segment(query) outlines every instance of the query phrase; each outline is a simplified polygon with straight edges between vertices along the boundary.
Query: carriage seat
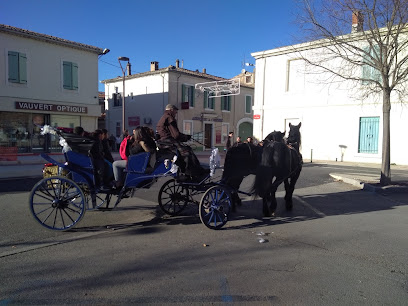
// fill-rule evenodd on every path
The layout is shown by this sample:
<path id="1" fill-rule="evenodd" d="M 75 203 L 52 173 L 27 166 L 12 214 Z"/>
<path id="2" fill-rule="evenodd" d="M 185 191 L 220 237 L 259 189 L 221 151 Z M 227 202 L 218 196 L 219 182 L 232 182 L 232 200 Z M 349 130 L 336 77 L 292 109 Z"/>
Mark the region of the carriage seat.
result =
<path id="1" fill-rule="evenodd" d="M 148 152 L 144 152 L 133 155 L 128 156 L 127 171 L 129 173 L 137 173 L 139 174 L 150 173 L 155 169 L 153 168 L 156 158 L 155 153 L 152 154 Z"/>
<path id="2" fill-rule="evenodd" d="M 77 182 L 86 182 L 86 180 L 84 176 L 88 177 L 91 181 L 93 180 L 94 170 L 93 162 L 91 157 L 83 154 L 72 151 L 68 151 L 64 153 L 66 160 L 74 169 L 73 174 L 72 172 L 73 178 L 73 180 Z"/>

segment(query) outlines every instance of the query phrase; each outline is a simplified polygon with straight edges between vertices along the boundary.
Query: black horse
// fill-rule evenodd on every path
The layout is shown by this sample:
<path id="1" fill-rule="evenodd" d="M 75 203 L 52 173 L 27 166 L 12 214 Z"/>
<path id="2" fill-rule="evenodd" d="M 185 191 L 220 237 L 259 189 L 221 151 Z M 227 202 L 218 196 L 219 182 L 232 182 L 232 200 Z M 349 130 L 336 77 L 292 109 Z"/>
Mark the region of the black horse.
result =
<path id="1" fill-rule="evenodd" d="M 254 194 L 263 198 L 263 210 L 264 216 L 274 216 L 277 205 L 275 194 L 279 185 L 284 182 L 286 192 L 285 199 L 287 210 L 292 210 L 293 206 L 292 197 L 294 190 L 302 168 L 303 161 L 299 150 L 301 143 L 301 136 L 300 132 L 301 122 L 297 126 L 289 124 L 290 128 L 288 139 L 285 142 L 283 138 L 284 133 L 274 131 L 268 135 L 264 141 L 261 162 L 257 168 L 255 180 L 253 187 Z M 268 201 L 272 202 L 268 208 Z"/>
<path id="2" fill-rule="evenodd" d="M 262 154 L 262 147 L 249 143 L 240 143 L 242 144 L 237 144 L 228 149 L 225 159 L 223 175 L 221 181 L 224 184 L 231 187 L 232 211 L 236 211 L 236 205 L 241 205 L 241 200 L 239 197 L 237 192 L 244 177 L 251 174 L 256 174 L 256 170 L 260 162 Z"/>

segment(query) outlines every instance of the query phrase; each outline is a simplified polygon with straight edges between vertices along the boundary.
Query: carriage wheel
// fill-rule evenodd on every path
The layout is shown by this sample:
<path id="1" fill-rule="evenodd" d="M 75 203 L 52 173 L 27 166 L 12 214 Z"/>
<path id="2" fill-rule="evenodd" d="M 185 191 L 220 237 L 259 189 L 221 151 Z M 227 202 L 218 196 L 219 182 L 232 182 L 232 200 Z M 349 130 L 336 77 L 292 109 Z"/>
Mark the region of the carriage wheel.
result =
<path id="1" fill-rule="evenodd" d="M 172 179 L 164 183 L 159 192 L 158 196 L 158 200 L 160 208 L 167 214 L 174 216 L 179 214 L 185 207 L 189 201 L 189 191 L 188 187 L 178 184 L 175 179 Z"/>
<path id="2" fill-rule="evenodd" d="M 55 176 L 42 179 L 33 188 L 30 194 L 29 200 L 30 210 L 36 220 L 43 226 L 49 229 L 61 231 L 71 229 L 81 220 L 85 213 L 86 209 L 86 200 L 83 192 L 77 184 L 68 178 L 59 176 Z"/>
<path id="3" fill-rule="evenodd" d="M 231 209 L 232 201 L 230 193 L 224 188 L 220 186 L 213 186 L 206 191 L 202 197 L 199 207 L 199 214 L 201 222 L 206 226 L 211 229 L 219 229 L 224 226 L 227 222 L 229 213 Z"/>

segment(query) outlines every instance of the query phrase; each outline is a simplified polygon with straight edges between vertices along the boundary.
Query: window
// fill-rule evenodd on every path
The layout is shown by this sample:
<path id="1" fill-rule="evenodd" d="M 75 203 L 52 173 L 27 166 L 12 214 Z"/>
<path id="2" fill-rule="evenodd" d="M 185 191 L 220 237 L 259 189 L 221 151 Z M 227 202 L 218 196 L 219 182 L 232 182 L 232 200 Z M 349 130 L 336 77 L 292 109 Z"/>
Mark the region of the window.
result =
<path id="1" fill-rule="evenodd" d="M 8 81 L 12 83 L 16 83 L 25 84 L 27 83 L 27 58 L 25 54 L 13 51 L 9 51 L 8 54 Z"/>
<path id="2" fill-rule="evenodd" d="M 183 133 L 187 135 L 193 135 L 193 121 L 191 120 L 184 120 L 183 123 Z"/>
<path id="3" fill-rule="evenodd" d="M 379 126 L 379 117 L 360 117 L 359 138 L 358 153 L 378 154 L 378 148 Z"/>
<path id="4" fill-rule="evenodd" d="M 245 98 L 245 113 L 250 114 L 252 111 L 252 96 L 247 95 Z"/>
<path id="5" fill-rule="evenodd" d="M 69 90 L 78 90 L 78 65 L 74 63 L 65 61 L 63 63 L 63 88 Z"/>
<path id="6" fill-rule="evenodd" d="M 122 101 L 121 94 L 117 93 L 113 93 L 112 96 L 113 102 L 113 106 L 122 106 Z"/>
<path id="7" fill-rule="evenodd" d="M 188 102 L 190 107 L 194 107 L 194 86 L 186 85 L 183 84 L 182 87 L 182 102 Z"/>
<path id="8" fill-rule="evenodd" d="M 223 123 L 222 126 L 222 139 L 221 141 L 224 145 L 227 142 L 228 136 L 230 130 L 229 129 L 229 123 Z"/>
<path id="9" fill-rule="evenodd" d="M 208 91 L 204 91 L 204 109 L 209 109 L 214 110 L 215 102 L 215 98 L 210 98 L 211 95 L 210 94 Z"/>
<path id="10" fill-rule="evenodd" d="M 231 109 L 231 96 L 222 96 L 221 99 L 221 110 L 224 111 L 230 111 Z"/>
<path id="11" fill-rule="evenodd" d="M 373 61 L 373 57 L 374 59 L 379 57 L 379 46 L 377 45 L 378 46 L 364 48 L 363 60 L 362 73 L 362 84 L 365 85 L 369 84 L 371 80 L 381 82 L 381 74 L 379 70 L 372 66 L 375 66 L 375 63 Z"/>
<path id="12" fill-rule="evenodd" d="M 252 83 L 252 75 L 249 75 L 245 76 L 245 83 L 249 84 Z"/>
<path id="13" fill-rule="evenodd" d="M 299 59 L 295 59 L 293 60 L 289 60 L 287 64 L 287 76 L 286 91 L 289 92 L 296 92 L 303 91 L 305 87 L 305 63 L 303 60 Z"/>
<path id="14" fill-rule="evenodd" d="M 115 133 L 116 131 L 116 137 L 120 137 L 122 133 L 121 128 L 121 122 L 116 122 Z"/>

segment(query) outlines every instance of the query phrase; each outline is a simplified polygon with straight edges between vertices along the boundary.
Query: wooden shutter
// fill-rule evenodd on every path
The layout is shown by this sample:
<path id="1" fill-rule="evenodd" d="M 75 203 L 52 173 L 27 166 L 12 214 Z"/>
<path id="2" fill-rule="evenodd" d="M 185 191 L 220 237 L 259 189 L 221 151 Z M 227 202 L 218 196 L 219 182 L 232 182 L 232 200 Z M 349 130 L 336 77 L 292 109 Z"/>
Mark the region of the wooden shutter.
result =
<path id="1" fill-rule="evenodd" d="M 72 89 L 77 90 L 78 88 L 78 65 L 76 63 L 72 63 Z"/>
<path id="2" fill-rule="evenodd" d="M 27 59 L 26 55 L 27 54 L 19 53 L 19 82 L 22 83 L 27 83 Z"/>
<path id="3" fill-rule="evenodd" d="M 63 65 L 63 88 L 66 89 L 72 89 L 72 66 L 70 62 L 65 62 L 64 60 Z"/>
<path id="4" fill-rule="evenodd" d="M 18 52 L 10 51 L 8 53 L 8 78 L 9 82 L 19 82 L 18 63 Z"/>
<path id="5" fill-rule="evenodd" d="M 193 108 L 194 107 L 195 97 L 195 90 L 194 86 L 190 86 L 191 98 L 190 104 Z"/>

